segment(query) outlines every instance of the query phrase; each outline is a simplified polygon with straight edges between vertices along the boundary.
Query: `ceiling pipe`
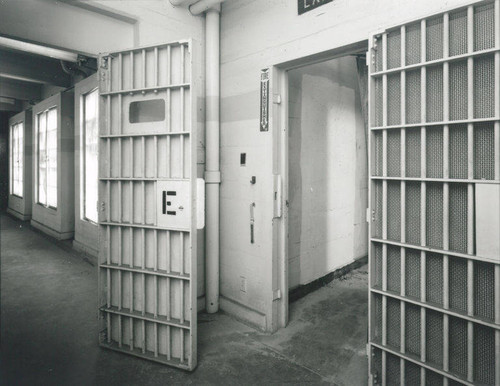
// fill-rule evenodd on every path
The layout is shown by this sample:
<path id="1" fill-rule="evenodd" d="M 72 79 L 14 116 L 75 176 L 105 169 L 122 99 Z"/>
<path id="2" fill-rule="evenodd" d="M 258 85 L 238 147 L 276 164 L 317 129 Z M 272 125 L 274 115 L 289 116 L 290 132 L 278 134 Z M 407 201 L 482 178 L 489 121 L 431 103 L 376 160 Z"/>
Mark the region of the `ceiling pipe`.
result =
<path id="1" fill-rule="evenodd" d="M 2 36 L 0 36 L 0 46 L 3 47 L 26 52 L 39 55 L 50 57 L 56 59 L 63 60 L 69 62 L 78 62 L 78 54 L 73 52 L 63 50 L 49 47 L 37 44 L 31 43 Z"/>
<path id="2" fill-rule="evenodd" d="M 189 7 L 192 4 L 196 3 L 199 0 L 169 0 L 172 5 L 175 6 L 181 6 L 185 5 Z"/>
<path id="3" fill-rule="evenodd" d="M 211 9 L 216 8 L 219 13 L 220 11 L 220 4 L 225 0 L 201 0 L 189 6 L 189 11 L 190 11 L 192 15 L 197 16 Z"/>
<path id="4" fill-rule="evenodd" d="M 205 35 L 205 52 L 206 57 L 205 90 L 206 125 L 206 170 L 205 175 L 206 191 L 206 311 L 213 314 L 219 310 L 219 252 L 220 231 L 219 202 L 221 177 L 220 173 L 220 101 L 220 6 L 215 9 L 211 9 L 206 12 Z"/>

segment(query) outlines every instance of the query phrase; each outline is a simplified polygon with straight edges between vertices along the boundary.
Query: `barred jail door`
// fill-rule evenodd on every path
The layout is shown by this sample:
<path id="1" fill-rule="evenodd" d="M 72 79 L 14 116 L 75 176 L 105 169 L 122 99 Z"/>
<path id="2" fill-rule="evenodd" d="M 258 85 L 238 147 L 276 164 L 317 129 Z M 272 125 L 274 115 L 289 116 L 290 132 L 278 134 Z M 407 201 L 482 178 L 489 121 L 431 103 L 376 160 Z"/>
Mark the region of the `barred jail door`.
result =
<path id="1" fill-rule="evenodd" d="M 370 270 L 370 325 L 369 332 L 370 384 L 438 385 L 473 384 L 500 385 L 500 130 L 500 0 L 480 2 L 378 33 L 371 38 L 370 47 Z"/>
<path id="2" fill-rule="evenodd" d="M 196 333 L 197 329 L 196 288 L 196 199 L 197 195 L 196 174 L 196 120 L 193 113 L 192 62 L 191 43 L 186 41 L 101 55 L 99 59 L 100 120 L 99 169 L 99 297 L 101 329 L 100 346 L 192 371 L 196 365 Z"/>

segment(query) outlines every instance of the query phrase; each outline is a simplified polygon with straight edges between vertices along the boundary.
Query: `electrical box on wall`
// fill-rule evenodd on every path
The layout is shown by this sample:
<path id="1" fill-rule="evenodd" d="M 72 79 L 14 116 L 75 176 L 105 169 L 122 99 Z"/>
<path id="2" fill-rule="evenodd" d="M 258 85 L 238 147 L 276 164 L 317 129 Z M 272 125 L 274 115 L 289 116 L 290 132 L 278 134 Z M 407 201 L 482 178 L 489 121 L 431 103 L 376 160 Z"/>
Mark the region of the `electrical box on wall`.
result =
<path id="1" fill-rule="evenodd" d="M 181 229 L 189 229 L 191 221 L 191 194 L 190 189 L 191 185 L 190 181 L 161 180 L 157 182 L 157 225 L 163 227 Z"/>

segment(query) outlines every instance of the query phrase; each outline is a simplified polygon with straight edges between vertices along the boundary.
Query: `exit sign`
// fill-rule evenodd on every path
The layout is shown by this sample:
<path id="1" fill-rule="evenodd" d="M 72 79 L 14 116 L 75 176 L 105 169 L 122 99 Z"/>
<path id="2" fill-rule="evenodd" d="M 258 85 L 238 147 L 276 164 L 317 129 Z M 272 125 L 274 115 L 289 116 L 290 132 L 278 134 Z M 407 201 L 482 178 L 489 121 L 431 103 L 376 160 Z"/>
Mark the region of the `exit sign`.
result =
<path id="1" fill-rule="evenodd" d="M 312 10 L 327 3 L 334 1 L 332 0 L 298 0 L 298 14 L 300 15 L 304 13 Z"/>

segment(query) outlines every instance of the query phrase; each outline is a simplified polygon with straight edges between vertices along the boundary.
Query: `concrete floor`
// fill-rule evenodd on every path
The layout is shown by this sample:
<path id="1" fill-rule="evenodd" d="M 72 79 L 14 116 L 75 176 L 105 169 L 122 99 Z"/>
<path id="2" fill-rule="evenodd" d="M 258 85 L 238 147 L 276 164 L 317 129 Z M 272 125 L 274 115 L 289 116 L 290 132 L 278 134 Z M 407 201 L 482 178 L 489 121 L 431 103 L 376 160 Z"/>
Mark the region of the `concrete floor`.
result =
<path id="1" fill-rule="evenodd" d="M 2 214 L 1 219 L 1 333 L 0 384 L 5 385 L 44 385 L 61 384 L 82 385 L 227 384 L 273 384 L 314 384 L 367 385 L 367 362 L 365 351 L 367 320 L 367 270 L 365 266 L 290 304 L 290 325 L 274 334 L 265 334 L 243 324 L 222 313 L 213 315 L 199 314 L 198 368 L 192 373 L 186 372 L 99 348 L 97 344 L 97 270 L 78 253 L 68 248 L 67 244 L 54 241 L 32 230 L 25 224 Z"/>

